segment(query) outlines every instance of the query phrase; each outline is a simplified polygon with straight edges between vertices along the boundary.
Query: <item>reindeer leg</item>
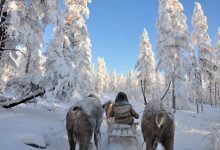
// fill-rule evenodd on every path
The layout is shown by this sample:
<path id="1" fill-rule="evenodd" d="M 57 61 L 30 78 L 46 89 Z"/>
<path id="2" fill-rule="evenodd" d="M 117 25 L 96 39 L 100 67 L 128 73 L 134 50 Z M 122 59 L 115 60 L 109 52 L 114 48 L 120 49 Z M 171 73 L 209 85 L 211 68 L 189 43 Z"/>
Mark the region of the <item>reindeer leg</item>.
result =
<path id="1" fill-rule="evenodd" d="M 90 141 L 91 140 L 86 139 L 86 140 L 82 142 L 80 140 L 79 146 L 79 150 L 88 150 L 89 149 Z"/>
<path id="2" fill-rule="evenodd" d="M 68 134 L 68 138 L 69 142 L 70 150 L 75 150 L 76 143 L 73 137 L 73 135 L 71 131 L 69 131 Z"/>
<path id="3" fill-rule="evenodd" d="M 165 150 L 173 150 L 173 140 L 171 139 L 167 139 L 163 141 L 162 144 L 163 145 Z"/>
<path id="4" fill-rule="evenodd" d="M 80 146 L 79 150 L 88 150 L 89 148 L 89 144 L 83 145 L 85 144 L 79 144 L 79 148 Z"/>
<path id="5" fill-rule="evenodd" d="M 101 139 L 100 132 L 101 131 L 98 131 L 94 133 L 94 138 L 96 149 L 98 150 L 99 138 L 100 137 Z"/>
<path id="6" fill-rule="evenodd" d="M 157 150 L 155 149 L 154 148 L 154 142 L 150 140 L 146 140 L 146 150 Z"/>

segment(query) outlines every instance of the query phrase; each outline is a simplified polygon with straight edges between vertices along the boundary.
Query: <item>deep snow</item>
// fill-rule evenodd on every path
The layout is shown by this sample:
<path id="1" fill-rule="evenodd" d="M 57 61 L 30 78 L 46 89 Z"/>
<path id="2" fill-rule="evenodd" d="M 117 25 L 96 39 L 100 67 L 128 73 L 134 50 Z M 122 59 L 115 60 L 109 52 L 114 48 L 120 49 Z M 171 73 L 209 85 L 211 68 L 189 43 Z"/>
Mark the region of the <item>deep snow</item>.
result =
<path id="1" fill-rule="evenodd" d="M 23 143 L 34 143 L 46 148 L 46 150 L 68 150 L 69 148 L 65 125 L 65 117 L 66 113 L 71 106 L 71 104 L 65 104 L 57 102 L 52 104 L 42 100 L 38 100 L 38 103 L 24 104 L 7 110 L 7 109 L 0 108 L 0 150 L 35 150 L 37 149 Z M 205 104 L 204 108 L 204 112 L 198 114 L 194 111 L 177 111 L 175 115 L 175 145 L 174 143 L 175 150 L 220 150 L 220 107 L 211 107 Z M 140 149 L 143 141 L 139 123 L 137 130 L 138 134 L 138 147 L 137 147 L 129 141 L 114 143 L 107 145 L 107 128 L 106 121 L 104 118 L 101 128 L 102 137 L 101 150 L 121 150 L 125 149 L 131 150 Z M 141 102 L 131 101 L 132 104 L 135 110 L 142 116 L 144 106 Z M 163 149 L 160 145 L 157 149 L 161 150 Z M 105 101 L 109 99 L 109 97 L 102 99 Z M 141 148 L 145 150 L 145 143 Z M 95 149 L 95 147 L 91 145 L 91 149 Z M 140 122 L 141 118 L 136 121 Z"/>

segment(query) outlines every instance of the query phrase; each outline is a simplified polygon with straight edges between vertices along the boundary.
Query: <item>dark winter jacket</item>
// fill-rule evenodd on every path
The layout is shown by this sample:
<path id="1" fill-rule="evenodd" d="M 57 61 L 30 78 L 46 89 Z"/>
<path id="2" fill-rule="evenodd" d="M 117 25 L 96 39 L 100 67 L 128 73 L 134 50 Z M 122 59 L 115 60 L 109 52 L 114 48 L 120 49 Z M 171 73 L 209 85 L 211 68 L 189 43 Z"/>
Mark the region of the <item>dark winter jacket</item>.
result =
<path id="1" fill-rule="evenodd" d="M 125 93 L 121 92 L 119 92 L 115 100 L 115 105 L 114 103 L 113 108 L 110 114 L 110 117 L 115 117 L 115 123 L 124 124 L 129 124 L 129 125 L 133 123 L 134 122 L 134 118 L 138 119 L 139 117 L 139 116 L 132 107 L 132 105 L 128 102 L 127 95 Z"/>

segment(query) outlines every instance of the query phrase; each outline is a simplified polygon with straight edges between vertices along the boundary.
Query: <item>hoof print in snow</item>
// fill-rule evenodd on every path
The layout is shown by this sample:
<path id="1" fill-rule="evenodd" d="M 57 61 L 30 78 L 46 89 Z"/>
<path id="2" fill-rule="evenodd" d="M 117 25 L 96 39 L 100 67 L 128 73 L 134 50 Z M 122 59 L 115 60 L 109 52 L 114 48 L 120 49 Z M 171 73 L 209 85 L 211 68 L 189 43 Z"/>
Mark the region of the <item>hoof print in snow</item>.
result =
<path id="1" fill-rule="evenodd" d="M 31 146 L 35 148 L 44 149 L 46 149 L 46 146 L 42 146 L 32 143 L 25 143 L 26 145 Z"/>

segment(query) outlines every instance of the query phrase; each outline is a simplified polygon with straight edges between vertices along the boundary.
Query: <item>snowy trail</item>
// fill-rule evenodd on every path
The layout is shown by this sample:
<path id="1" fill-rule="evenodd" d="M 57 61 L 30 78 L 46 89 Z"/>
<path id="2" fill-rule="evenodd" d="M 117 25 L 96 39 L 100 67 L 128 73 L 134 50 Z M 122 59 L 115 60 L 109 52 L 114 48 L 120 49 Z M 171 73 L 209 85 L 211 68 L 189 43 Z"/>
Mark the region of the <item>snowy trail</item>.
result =
<path id="1" fill-rule="evenodd" d="M 210 106 L 206 106 L 204 112 L 202 113 L 197 114 L 196 112 L 192 111 L 178 111 L 175 115 L 176 132 L 175 133 L 175 149 L 196 150 L 202 150 L 202 149 L 206 150 L 205 145 L 209 145 L 210 139 L 209 141 L 209 135 L 216 133 L 220 135 L 220 108 L 211 108 Z M 219 146 L 216 150 L 220 150 Z M 220 143 L 220 139 L 218 139 L 219 141 L 218 142 Z M 214 144 L 215 143 L 210 143 L 210 144 Z"/>
<path id="2" fill-rule="evenodd" d="M 35 150 L 36 148 L 31 147 L 23 143 L 33 142 L 46 147 L 47 150 L 60 150 L 69 149 L 65 126 L 65 116 L 68 109 L 68 106 L 61 107 L 55 111 L 49 111 L 42 107 L 33 104 L 23 105 L 18 107 L 8 110 L 0 108 L 0 139 L 1 150 L 12 150 L 16 149 L 21 150 Z M 196 114 L 196 112 L 190 111 L 178 111 L 175 115 L 175 122 L 176 126 L 175 135 L 175 145 L 174 143 L 175 150 L 200 150 L 204 149 L 206 144 L 210 142 L 216 147 L 216 142 L 220 142 L 220 122 L 220 108 L 212 108 L 209 106 L 205 106 L 205 111 L 202 113 Z M 115 143 L 107 147 L 106 141 L 107 137 L 107 126 L 104 120 L 101 127 L 102 137 L 101 150 L 117 150 L 121 149 L 132 150 L 136 149 L 134 145 L 129 145 L 129 143 Z M 143 140 L 140 128 L 140 124 L 137 129 L 138 133 L 138 149 L 140 149 Z M 135 102 L 133 105 L 138 112 L 142 112 L 145 106 Z M 209 133 L 215 133 L 217 136 L 213 136 Z M 145 148 L 145 143 L 141 149 L 144 150 Z M 163 150 L 160 146 L 157 150 Z M 216 150 L 220 149 L 218 146 Z M 138 121 L 140 122 L 140 118 Z"/>

